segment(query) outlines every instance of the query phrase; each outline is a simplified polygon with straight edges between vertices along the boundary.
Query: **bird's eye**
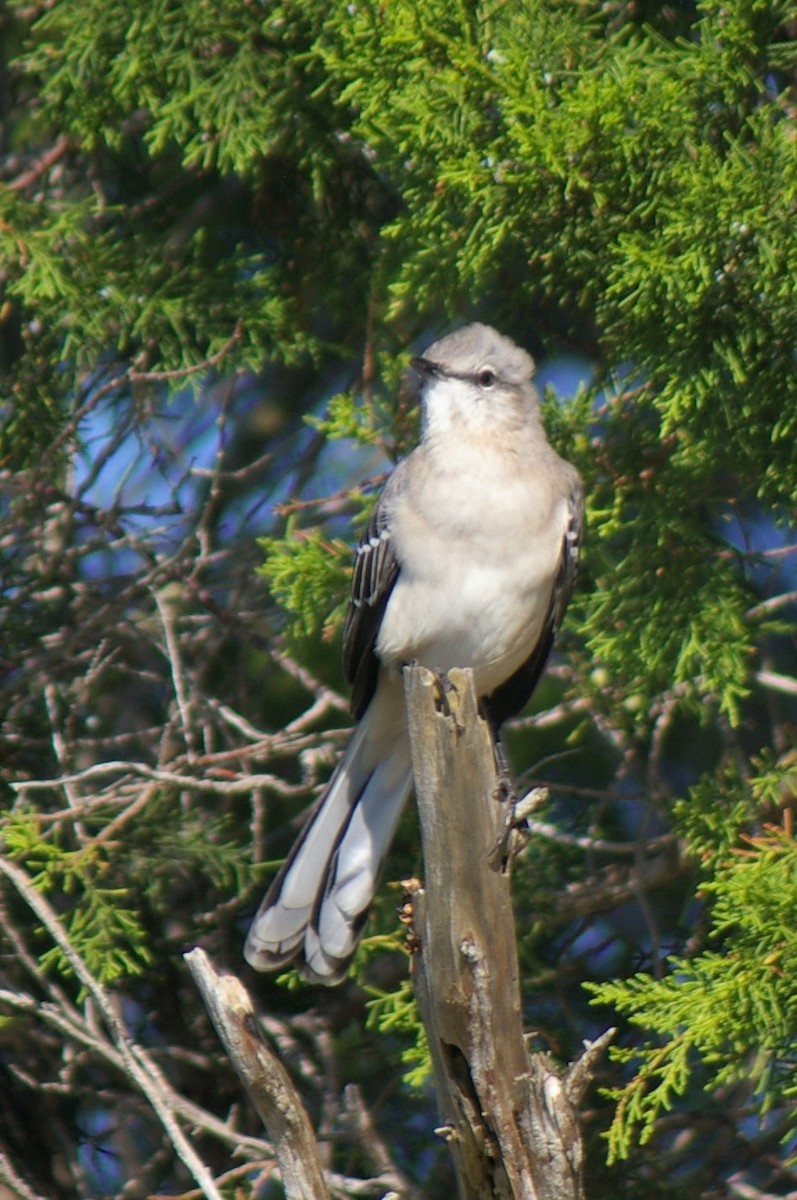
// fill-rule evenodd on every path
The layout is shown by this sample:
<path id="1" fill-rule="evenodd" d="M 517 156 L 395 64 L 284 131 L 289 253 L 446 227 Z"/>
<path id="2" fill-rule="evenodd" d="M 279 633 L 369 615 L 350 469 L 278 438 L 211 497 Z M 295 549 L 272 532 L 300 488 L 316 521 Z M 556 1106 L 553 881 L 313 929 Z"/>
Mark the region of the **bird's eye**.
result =
<path id="1" fill-rule="evenodd" d="M 484 368 L 479 372 L 477 377 L 479 385 L 484 388 L 491 388 L 496 380 L 496 374 L 489 368 Z"/>

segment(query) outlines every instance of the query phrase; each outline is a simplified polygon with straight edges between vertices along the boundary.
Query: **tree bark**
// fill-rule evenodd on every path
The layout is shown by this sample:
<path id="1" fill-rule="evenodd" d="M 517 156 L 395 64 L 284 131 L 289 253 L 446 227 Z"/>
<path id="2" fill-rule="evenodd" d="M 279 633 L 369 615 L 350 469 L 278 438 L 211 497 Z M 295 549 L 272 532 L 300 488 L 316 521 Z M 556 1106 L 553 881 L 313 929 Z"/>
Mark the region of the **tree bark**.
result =
<path id="1" fill-rule="evenodd" d="M 322 1168 L 318 1148 L 308 1114 L 285 1068 L 260 1032 L 249 995 L 236 977 L 217 973 L 204 951 L 196 947 L 184 956 L 228 1056 L 247 1090 L 272 1142 L 286 1197 L 290 1200 L 329 1200 L 329 1193 Z"/>
<path id="2" fill-rule="evenodd" d="M 415 784 L 423 845 L 425 887 L 415 895 L 414 929 L 417 941 L 413 965 L 415 994 L 430 1043 L 442 1123 L 440 1131 L 453 1155 L 460 1200 L 583 1200 L 583 1153 L 577 1106 L 589 1082 L 591 1064 L 611 1037 L 610 1030 L 562 1075 L 545 1053 L 528 1053 L 523 1036 L 515 931 L 509 876 L 489 863 L 504 824 L 505 806 L 496 799 L 495 755 L 490 729 L 479 713 L 470 671 L 452 670 L 444 697 L 436 676 L 422 667 L 404 672 Z"/>
<path id="3" fill-rule="evenodd" d="M 451 671 L 444 696 L 436 676 L 422 667 L 404 672 L 415 782 L 423 845 L 425 885 L 414 893 L 413 984 L 431 1050 L 442 1123 L 436 1132 L 445 1138 L 452 1153 L 460 1200 L 584 1200 L 582 1144 L 577 1107 L 591 1079 L 592 1066 L 615 1031 L 609 1030 L 562 1073 L 544 1053 L 528 1053 L 523 1035 L 514 921 L 508 876 L 496 864 L 495 847 L 504 830 L 506 805 L 495 799 L 497 781 L 491 732 L 479 712 L 470 671 Z M 184 956 L 226 1050 L 263 1121 L 272 1142 L 288 1200 L 328 1200 L 329 1193 L 309 1117 L 284 1067 L 261 1035 L 248 994 L 236 977 L 217 973 L 203 951 L 195 948 Z"/>

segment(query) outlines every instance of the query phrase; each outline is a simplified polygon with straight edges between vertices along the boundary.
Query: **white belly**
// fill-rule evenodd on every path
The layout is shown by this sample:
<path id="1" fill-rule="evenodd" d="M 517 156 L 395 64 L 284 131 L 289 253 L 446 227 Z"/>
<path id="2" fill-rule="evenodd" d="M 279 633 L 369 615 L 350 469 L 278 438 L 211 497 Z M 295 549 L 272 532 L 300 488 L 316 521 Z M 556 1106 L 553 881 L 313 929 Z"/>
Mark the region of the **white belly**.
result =
<path id="1" fill-rule="evenodd" d="M 386 667 L 414 661 L 444 672 L 455 666 L 473 668 L 478 692 L 489 693 L 527 660 L 539 638 L 559 567 L 568 516 L 565 500 L 554 499 L 548 512 L 529 508 L 525 477 L 510 491 L 491 482 L 486 492 L 476 477 L 472 494 L 457 502 L 454 489 L 443 490 L 443 501 L 428 518 L 423 503 L 403 507 L 390 531 L 402 567 L 385 613 L 375 649 Z M 489 512 L 474 499 L 480 493 L 492 496 Z M 437 478 L 435 494 L 442 494 Z"/>

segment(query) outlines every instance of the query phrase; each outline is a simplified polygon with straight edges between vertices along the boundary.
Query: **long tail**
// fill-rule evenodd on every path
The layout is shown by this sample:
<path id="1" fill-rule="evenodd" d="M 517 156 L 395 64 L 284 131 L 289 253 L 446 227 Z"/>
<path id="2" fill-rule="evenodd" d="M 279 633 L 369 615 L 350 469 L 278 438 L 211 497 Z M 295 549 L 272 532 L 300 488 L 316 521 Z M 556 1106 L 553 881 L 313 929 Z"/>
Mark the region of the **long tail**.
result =
<path id="1" fill-rule="evenodd" d="M 377 694 L 358 724 L 346 753 L 263 900 L 247 936 L 244 952 L 249 963 L 258 970 L 271 970 L 292 962 L 306 980 L 332 985 L 342 980 L 355 950 L 395 828 L 411 788 L 412 772 L 404 711 L 397 722 L 395 712 L 387 713 Z"/>

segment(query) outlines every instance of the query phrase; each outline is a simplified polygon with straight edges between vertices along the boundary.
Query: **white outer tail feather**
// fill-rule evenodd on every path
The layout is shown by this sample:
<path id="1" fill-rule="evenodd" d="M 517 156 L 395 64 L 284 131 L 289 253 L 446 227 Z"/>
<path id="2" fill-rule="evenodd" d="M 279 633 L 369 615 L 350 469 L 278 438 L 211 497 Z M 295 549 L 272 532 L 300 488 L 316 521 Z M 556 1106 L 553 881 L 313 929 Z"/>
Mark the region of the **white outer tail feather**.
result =
<path id="1" fill-rule="evenodd" d="M 412 774 L 407 728 L 390 722 L 392 737 L 386 749 L 384 737 L 374 738 L 371 733 L 385 716 L 374 711 L 382 706 L 372 703 L 356 729 L 345 754 L 320 801 L 309 818 L 288 860 L 272 883 L 249 930 L 244 951 L 247 960 L 255 969 L 268 970 L 293 961 L 305 979 L 326 984 L 337 983 L 344 975 L 358 942 L 363 922 L 378 885 L 382 865 L 411 788 Z"/>

